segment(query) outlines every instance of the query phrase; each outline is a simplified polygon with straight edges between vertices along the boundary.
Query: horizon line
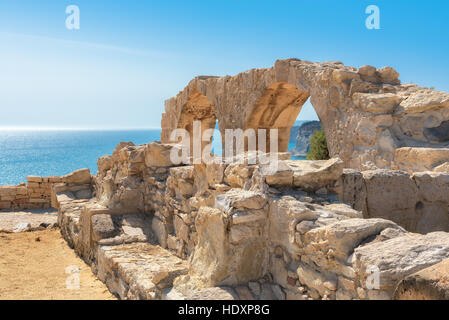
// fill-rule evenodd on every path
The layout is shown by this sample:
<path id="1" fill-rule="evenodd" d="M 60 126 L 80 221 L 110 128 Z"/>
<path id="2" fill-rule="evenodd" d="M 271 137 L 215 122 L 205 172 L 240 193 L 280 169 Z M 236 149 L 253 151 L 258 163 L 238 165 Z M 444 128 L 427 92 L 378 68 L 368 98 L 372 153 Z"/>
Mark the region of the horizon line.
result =
<path id="1" fill-rule="evenodd" d="M 0 131 L 114 131 L 137 130 L 161 130 L 161 127 L 63 127 L 41 126 L 0 126 Z M 319 121 L 321 120 L 304 119 L 302 120 L 297 120 L 294 122 L 303 121 Z"/>
<path id="2" fill-rule="evenodd" d="M 0 131 L 114 131 L 137 130 L 161 130 L 161 127 L 55 127 L 47 126 L 49 127 L 43 126 L 38 127 L 30 126 L 0 126 Z"/>

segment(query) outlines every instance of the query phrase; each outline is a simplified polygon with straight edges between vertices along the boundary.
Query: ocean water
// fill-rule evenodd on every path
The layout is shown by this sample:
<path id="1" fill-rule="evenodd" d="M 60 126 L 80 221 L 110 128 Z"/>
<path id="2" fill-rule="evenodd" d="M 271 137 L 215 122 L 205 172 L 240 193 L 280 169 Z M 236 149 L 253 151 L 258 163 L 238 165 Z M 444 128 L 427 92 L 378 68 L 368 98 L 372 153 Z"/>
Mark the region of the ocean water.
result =
<path id="1" fill-rule="evenodd" d="M 80 168 L 89 168 L 94 175 L 97 171 L 97 160 L 100 156 L 112 153 L 118 143 L 122 141 L 131 141 L 137 145 L 155 141 L 160 139 L 160 130 L 95 131 L 55 130 L 27 130 L 21 131 L 14 130 L 10 131 L 0 131 L 0 185 L 9 185 L 25 182 L 27 175 L 49 176 L 66 174 Z"/>
<path id="2" fill-rule="evenodd" d="M 86 130 L 18 130 L 0 131 L 0 185 L 13 185 L 26 181 L 26 176 L 30 175 L 45 176 L 60 176 L 81 168 L 90 168 L 92 175 L 97 173 L 97 160 L 100 156 L 111 154 L 119 142 L 130 141 L 137 145 L 160 140 L 160 129 L 153 130 L 94 130 L 90 131 Z M 213 139 L 213 153 L 221 155 L 220 135 L 216 134 Z M 295 147 L 294 141 L 290 141 L 289 150 Z"/>

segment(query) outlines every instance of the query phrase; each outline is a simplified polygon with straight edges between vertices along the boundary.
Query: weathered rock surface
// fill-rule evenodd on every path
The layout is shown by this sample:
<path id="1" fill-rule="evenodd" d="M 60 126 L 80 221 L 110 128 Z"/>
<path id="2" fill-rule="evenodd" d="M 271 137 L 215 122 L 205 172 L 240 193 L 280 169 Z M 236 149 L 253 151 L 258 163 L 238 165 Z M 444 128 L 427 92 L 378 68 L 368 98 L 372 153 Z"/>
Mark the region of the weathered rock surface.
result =
<path id="1" fill-rule="evenodd" d="M 264 174 L 267 185 L 278 187 L 297 187 L 305 191 L 314 192 L 322 188 L 334 185 L 340 178 L 343 172 L 343 162 L 338 158 L 334 158 L 329 160 L 310 161 L 306 160 L 300 161 L 279 161 L 278 166 L 278 170 L 274 173 Z"/>
<path id="2" fill-rule="evenodd" d="M 135 243 L 115 246 L 98 246 L 96 270 L 98 278 L 105 282 L 111 292 L 122 299 L 147 300 L 161 299 L 164 290 L 172 286 L 174 279 L 179 276 L 187 273 L 187 263 L 169 252 L 157 246 L 145 243 Z"/>
<path id="3" fill-rule="evenodd" d="M 61 177 L 63 183 L 72 184 L 90 184 L 91 180 L 91 176 L 90 171 L 89 169 L 79 169 L 67 175 Z"/>
<path id="4" fill-rule="evenodd" d="M 444 172 L 417 172 L 413 174 L 409 174 L 403 171 L 383 170 L 370 170 L 362 173 L 346 169 L 340 181 L 341 185 L 338 191 L 341 200 L 362 211 L 365 218 L 382 218 L 392 220 L 409 231 L 423 234 L 434 231 L 449 231 L 449 218 L 448 211 L 449 203 L 448 192 L 449 174 Z"/>
<path id="5" fill-rule="evenodd" d="M 434 232 L 423 236 L 411 235 L 405 235 L 381 242 L 377 242 L 356 248 L 354 254 L 354 263 L 356 270 L 365 270 L 370 266 L 374 266 L 380 269 L 380 290 L 385 291 L 391 299 L 394 290 L 399 281 L 405 277 L 442 261 L 449 257 L 449 234 L 442 232 Z"/>
<path id="6" fill-rule="evenodd" d="M 449 300 L 449 260 L 444 260 L 444 261 L 422 270 L 403 279 L 398 285 L 394 294 L 394 298 L 398 300 Z"/>

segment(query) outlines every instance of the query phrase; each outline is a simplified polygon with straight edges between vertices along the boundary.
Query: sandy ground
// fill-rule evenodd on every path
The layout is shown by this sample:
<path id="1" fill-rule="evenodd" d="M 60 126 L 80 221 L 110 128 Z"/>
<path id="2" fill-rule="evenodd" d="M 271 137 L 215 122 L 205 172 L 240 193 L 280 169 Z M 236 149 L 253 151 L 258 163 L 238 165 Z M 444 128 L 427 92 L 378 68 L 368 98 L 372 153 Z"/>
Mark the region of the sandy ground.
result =
<path id="1" fill-rule="evenodd" d="M 0 233 L 0 300 L 10 299 L 21 300 L 25 299 L 36 300 L 46 299 L 69 300 L 114 299 L 104 284 L 95 277 L 88 266 L 69 248 L 57 229 L 20 233 Z M 79 289 L 76 288 L 76 273 L 66 274 L 66 268 L 79 268 Z M 66 284 L 67 280 L 72 289 L 68 289 Z"/>
<path id="2" fill-rule="evenodd" d="M 31 210 L 15 212 L 10 212 L 0 211 L 0 232 L 14 232 L 15 229 L 22 224 L 29 225 L 29 230 L 36 230 L 40 228 L 40 226 L 44 225 L 48 227 L 52 227 L 53 225 L 57 224 L 57 211 L 53 209 L 43 209 L 41 210 Z"/>

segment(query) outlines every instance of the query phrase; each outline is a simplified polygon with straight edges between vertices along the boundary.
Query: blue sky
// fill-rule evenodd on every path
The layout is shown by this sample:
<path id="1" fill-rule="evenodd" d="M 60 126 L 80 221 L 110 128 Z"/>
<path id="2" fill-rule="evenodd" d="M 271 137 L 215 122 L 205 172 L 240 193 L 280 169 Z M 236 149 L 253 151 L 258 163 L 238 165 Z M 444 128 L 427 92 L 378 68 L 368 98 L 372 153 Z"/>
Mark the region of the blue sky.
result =
<path id="1" fill-rule="evenodd" d="M 259 1 L 247 0 L 206 1 L 78 0 L 69 1 L 1 0 L 0 7 L 0 127 L 146 128 L 159 127 L 164 100 L 176 94 L 196 75 L 233 75 L 248 69 L 272 66 L 276 59 L 294 57 L 314 61 L 338 60 L 357 67 L 367 63 L 379 67 L 390 65 L 400 71 L 402 82 L 411 82 L 449 92 L 449 0 L 422 1 L 403 0 L 367 1 L 344 0 L 340 1 L 298 0 Z M 365 26 L 365 8 L 372 3 L 380 8 L 381 30 L 368 30 Z M 77 5 L 80 9 L 80 30 L 68 30 L 65 26 L 67 5 Z M 303 108 L 298 119 L 314 119 L 315 115 L 310 105 Z"/>

